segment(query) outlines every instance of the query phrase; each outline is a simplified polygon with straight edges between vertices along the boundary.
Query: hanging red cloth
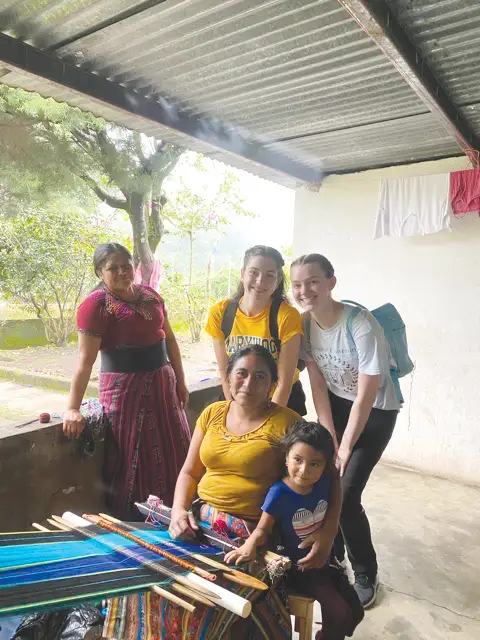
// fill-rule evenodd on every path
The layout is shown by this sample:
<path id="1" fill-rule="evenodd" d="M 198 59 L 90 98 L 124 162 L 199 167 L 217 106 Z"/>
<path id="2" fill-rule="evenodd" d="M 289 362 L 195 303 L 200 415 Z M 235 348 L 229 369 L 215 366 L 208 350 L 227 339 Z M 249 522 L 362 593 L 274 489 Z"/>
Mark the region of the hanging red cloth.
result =
<path id="1" fill-rule="evenodd" d="M 450 173 L 450 197 L 453 214 L 456 215 L 465 214 L 469 212 L 476 211 L 480 214 L 480 168 L 460 171 Z"/>

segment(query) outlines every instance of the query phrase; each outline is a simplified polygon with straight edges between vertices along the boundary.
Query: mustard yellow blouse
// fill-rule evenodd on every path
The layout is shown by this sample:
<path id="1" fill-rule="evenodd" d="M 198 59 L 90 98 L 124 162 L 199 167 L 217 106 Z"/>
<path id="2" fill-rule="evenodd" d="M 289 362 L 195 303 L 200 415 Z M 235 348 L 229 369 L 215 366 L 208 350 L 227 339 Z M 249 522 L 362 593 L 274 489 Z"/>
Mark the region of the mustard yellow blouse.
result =
<path id="1" fill-rule="evenodd" d="M 291 425 L 301 418 L 296 412 L 284 407 L 273 406 L 271 412 L 261 425 L 249 433 L 239 436 L 234 435 L 227 430 L 226 417 L 230 402 L 225 401 L 212 404 L 203 411 L 197 422 L 196 429 L 201 430 L 204 436 L 200 449 L 200 458 L 206 470 L 198 486 L 198 496 L 215 508 L 238 517 L 253 520 L 259 519 L 264 498 L 269 488 L 280 479 L 283 463 L 283 455 L 278 442 Z"/>

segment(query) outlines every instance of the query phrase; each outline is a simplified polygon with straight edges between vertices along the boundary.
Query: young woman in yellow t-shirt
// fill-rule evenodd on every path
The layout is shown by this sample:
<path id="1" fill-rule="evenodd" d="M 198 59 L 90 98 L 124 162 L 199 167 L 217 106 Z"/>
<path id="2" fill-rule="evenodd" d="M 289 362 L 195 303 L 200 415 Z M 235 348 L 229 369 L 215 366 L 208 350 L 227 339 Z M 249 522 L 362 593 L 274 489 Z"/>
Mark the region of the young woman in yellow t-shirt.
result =
<path id="1" fill-rule="evenodd" d="M 222 331 L 222 321 L 229 302 L 228 299 L 216 303 L 210 310 L 205 329 L 212 338 L 222 384 L 223 394 L 228 401 L 232 398 L 227 381 L 226 372 L 229 357 L 243 347 L 258 344 L 266 348 L 274 357 L 278 366 L 278 382 L 273 390 L 272 401 L 281 406 L 287 406 L 301 415 L 306 415 L 305 395 L 298 377 L 297 363 L 302 333 L 303 335 L 300 313 L 288 303 L 285 297 L 285 286 L 283 270 L 284 261 L 280 253 L 272 247 L 257 245 L 246 251 L 241 276 L 241 281 L 235 297 L 238 303 L 230 334 L 227 338 Z M 279 349 L 270 329 L 270 307 L 275 300 L 279 302 L 277 317 Z"/>

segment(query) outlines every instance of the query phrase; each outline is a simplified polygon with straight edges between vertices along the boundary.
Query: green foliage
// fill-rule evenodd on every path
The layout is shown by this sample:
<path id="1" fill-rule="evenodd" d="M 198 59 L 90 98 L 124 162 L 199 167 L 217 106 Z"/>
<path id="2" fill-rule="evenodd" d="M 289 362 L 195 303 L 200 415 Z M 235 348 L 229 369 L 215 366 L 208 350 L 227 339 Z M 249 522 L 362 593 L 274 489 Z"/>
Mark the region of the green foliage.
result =
<path id="1" fill-rule="evenodd" d="M 214 240 L 215 234 L 223 233 L 234 215 L 252 216 L 252 213 L 243 207 L 243 202 L 238 191 L 238 178 L 226 168 L 215 163 L 208 167 L 207 162 L 202 156 L 197 154 L 184 158 L 183 163 L 194 167 L 197 173 L 190 174 L 195 186 L 187 185 L 182 176 L 179 177 L 177 187 L 164 209 L 164 217 L 172 225 L 174 232 L 187 238 L 189 243 L 189 259 L 188 276 L 186 280 L 183 275 L 169 271 L 166 298 L 170 298 L 175 308 L 182 308 L 186 311 L 192 342 L 199 342 L 207 310 L 217 298 L 212 293 L 214 288 L 219 291 L 218 275 L 214 282 L 211 275 L 212 253 L 210 255 L 207 270 L 199 274 L 195 269 L 194 241 L 198 232 L 208 232 L 212 234 L 212 249 L 215 244 Z M 204 181 L 209 167 L 216 169 L 218 180 L 213 184 Z"/>
<path id="2" fill-rule="evenodd" d="M 288 246 L 284 246 L 281 248 L 281 252 L 284 258 L 285 262 L 283 269 L 285 284 L 285 291 L 289 294 L 291 286 L 290 271 L 290 266 L 292 262 L 293 254 L 293 249 L 292 244 Z"/>
<path id="3" fill-rule="evenodd" d="M 182 152 L 177 146 L 113 125 L 71 106 L 3 85 L 0 92 L 0 182 L 15 199 L 40 204 L 46 201 L 51 194 L 80 191 L 86 186 L 102 201 L 117 209 L 122 209 L 128 213 L 132 226 L 135 256 L 142 263 L 144 276 L 147 280 L 153 260 L 153 252 L 162 238 L 164 229 L 162 211 L 166 199 L 162 189 L 163 182 L 175 166 Z M 3 208 L 10 203 L 4 195 Z"/>
<path id="4" fill-rule="evenodd" d="M 19 304 L 42 320 L 48 340 L 58 345 L 64 344 L 75 327 L 75 314 L 79 303 L 93 286 L 95 281 L 91 265 L 93 250 L 97 244 L 111 238 L 105 225 L 94 215 L 77 207 L 67 199 L 58 199 L 50 202 L 48 206 L 25 209 L 20 216 L 0 216 L 0 291 L 5 299 Z"/>
<path id="5" fill-rule="evenodd" d="M 166 271 L 166 276 L 161 288 L 161 295 L 165 300 L 171 324 L 176 332 L 189 332 L 192 342 L 198 342 L 201 337 L 201 333 L 206 320 L 206 312 L 217 300 L 227 297 L 229 276 L 228 269 L 224 268 L 212 276 L 207 269 L 202 271 L 196 275 L 191 285 L 189 285 L 184 275 L 173 270 L 169 265 L 165 265 Z"/>
<path id="6" fill-rule="evenodd" d="M 148 280 L 154 252 L 166 231 L 187 238 L 189 243 L 188 272 L 186 276 L 170 272 L 163 288 L 171 311 L 186 318 L 193 341 L 199 340 L 207 309 L 217 298 L 227 296 L 226 274 L 211 276 L 214 244 L 234 217 L 253 215 L 245 208 L 239 193 L 237 176 L 221 164 L 192 153 L 183 155 L 175 177 L 170 175 L 184 151 L 178 147 L 108 123 L 76 108 L 22 90 L 0 85 L 0 291 L 4 296 L 21 303 L 44 322 L 49 339 L 57 343 L 65 341 L 72 327 L 77 302 L 91 286 L 90 261 L 94 245 L 104 239 L 105 233 L 92 213 L 99 199 L 129 218 L 132 228 L 133 242 L 118 237 L 118 233 L 108 239 L 122 240 L 130 246 L 141 265 L 144 280 Z M 211 234 L 212 248 L 207 269 L 199 273 L 195 268 L 195 240 L 200 232 Z M 168 202 L 163 182 L 169 176 Z"/>

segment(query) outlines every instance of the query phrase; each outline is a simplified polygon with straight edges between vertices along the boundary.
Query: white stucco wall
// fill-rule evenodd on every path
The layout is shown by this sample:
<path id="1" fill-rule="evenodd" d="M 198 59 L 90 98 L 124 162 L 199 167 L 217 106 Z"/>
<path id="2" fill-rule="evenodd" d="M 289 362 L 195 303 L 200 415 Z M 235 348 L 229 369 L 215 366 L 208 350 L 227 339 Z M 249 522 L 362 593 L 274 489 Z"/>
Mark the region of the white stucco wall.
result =
<path id="1" fill-rule="evenodd" d="M 338 280 L 336 297 L 356 300 L 371 308 L 388 301 L 395 304 L 406 321 L 410 352 L 416 364 L 415 372 L 401 383 L 406 402 L 384 459 L 402 465 L 469 482 L 480 483 L 480 219 L 476 213 L 454 221 L 454 230 L 421 237 L 372 239 L 380 178 L 420 175 L 470 168 L 465 158 L 440 161 L 327 178 L 317 194 L 302 187 L 296 191 L 293 256 L 309 252 L 322 252 L 332 261 Z"/>

